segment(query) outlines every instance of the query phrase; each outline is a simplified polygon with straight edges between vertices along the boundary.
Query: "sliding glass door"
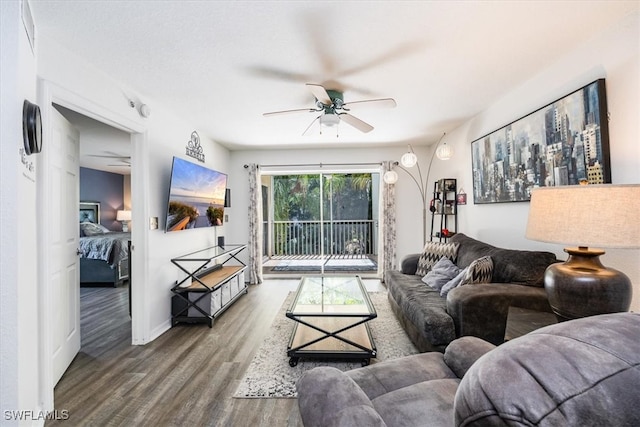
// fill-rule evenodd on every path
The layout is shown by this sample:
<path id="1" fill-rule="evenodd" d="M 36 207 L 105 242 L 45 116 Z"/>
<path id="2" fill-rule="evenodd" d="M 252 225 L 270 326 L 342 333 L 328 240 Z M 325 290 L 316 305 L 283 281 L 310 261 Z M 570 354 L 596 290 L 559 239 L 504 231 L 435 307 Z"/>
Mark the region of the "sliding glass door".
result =
<path id="1" fill-rule="evenodd" d="M 268 176 L 269 200 L 269 211 L 265 219 L 266 236 L 264 274 L 311 274 L 364 272 L 375 273 L 377 269 L 377 242 L 379 173 L 340 173 L 279 174 Z"/>

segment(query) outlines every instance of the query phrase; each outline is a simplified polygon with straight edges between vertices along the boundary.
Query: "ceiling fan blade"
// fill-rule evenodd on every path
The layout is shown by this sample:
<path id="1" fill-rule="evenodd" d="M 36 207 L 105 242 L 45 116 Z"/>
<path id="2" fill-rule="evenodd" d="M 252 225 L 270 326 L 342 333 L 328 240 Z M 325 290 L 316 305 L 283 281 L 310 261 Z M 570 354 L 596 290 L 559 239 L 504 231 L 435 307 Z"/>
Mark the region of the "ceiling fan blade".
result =
<path id="1" fill-rule="evenodd" d="M 316 84 L 306 83 L 307 86 L 318 101 L 322 102 L 325 105 L 331 105 L 332 101 L 329 95 L 324 87 L 320 85 Z"/>
<path id="2" fill-rule="evenodd" d="M 341 120 L 343 120 L 350 125 L 363 132 L 367 133 L 374 129 L 371 125 L 347 113 L 340 113 L 339 116 Z"/>
<path id="3" fill-rule="evenodd" d="M 314 79 L 310 74 L 297 73 L 282 69 L 266 67 L 264 66 L 252 66 L 248 68 L 249 73 L 260 77 L 264 77 L 283 81 L 292 82 L 303 82 L 308 81 Z"/>
<path id="4" fill-rule="evenodd" d="M 278 115 L 285 114 L 303 112 L 316 112 L 319 110 L 307 108 L 301 108 L 303 109 L 298 109 L 286 110 L 271 112 L 263 113 L 263 116 L 267 117 L 268 116 Z"/>
<path id="5" fill-rule="evenodd" d="M 397 105 L 396 101 L 392 98 L 382 98 L 380 99 L 375 99 L 356 101 L 343 104 L 344 107 L 350 107 L 354 105 L 359 106 L 365 105 L 364 104 L 377 107 L 391 108 L 395 108 Z"/>
<path id="6" fill-rule="evenodd" d="M 314 124 L 315 122 L 319 120 L 322 115 L 319 115 L 319 116 L 315 118 L 305 130 L 302 134 L 302 136 L 304 136 Z"/>

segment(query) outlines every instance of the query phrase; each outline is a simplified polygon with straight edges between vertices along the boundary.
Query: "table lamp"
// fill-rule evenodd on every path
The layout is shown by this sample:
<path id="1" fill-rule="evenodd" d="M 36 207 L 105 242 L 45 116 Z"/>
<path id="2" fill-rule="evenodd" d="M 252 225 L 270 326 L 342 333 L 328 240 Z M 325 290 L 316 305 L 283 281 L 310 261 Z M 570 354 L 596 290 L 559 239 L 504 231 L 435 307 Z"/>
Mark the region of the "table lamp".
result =
<path id="1" fill-rule="evenodd" d="M 128 222 L 131 221 L 132 217 L 131 212 L 130 210 L 118 210 L 116 216 L 116 220 L 122 223 L 122 231 L 124 232 L 128 232 L 129 227 L 128 226 Z"/>
<path id="2" fill-rule="evenodd" d="M 569 255 L 567 262 L 552 264 L 545 272 L 544 283 L 552 310 L 560 321 L 600 314 L 627 311 L 631 303 L 632 289 L 630 280 L 624 273 L 604 266 L 598 258 L 606 252 L 599 248 L 640 248 L 640 185 L 621 185 L 603 184 L 599 185 L 579 185 L 536 188 L 532 192 L 526 235 L 528 239 L 552 243 L 573 244 L 578 246 L 564 249 Z"/>

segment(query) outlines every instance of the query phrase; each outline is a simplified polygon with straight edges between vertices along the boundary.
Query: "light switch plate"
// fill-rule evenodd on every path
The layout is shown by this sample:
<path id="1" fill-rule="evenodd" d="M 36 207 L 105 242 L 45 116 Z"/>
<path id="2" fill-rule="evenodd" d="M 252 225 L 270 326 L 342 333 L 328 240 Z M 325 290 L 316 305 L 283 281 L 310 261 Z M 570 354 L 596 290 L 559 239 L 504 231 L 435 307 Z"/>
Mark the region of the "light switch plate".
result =
<path id="1" fill-rule="evenodd" d="M 158 217 L 150 217 L 149 228 L 152 230 L 158 229 Z"/>

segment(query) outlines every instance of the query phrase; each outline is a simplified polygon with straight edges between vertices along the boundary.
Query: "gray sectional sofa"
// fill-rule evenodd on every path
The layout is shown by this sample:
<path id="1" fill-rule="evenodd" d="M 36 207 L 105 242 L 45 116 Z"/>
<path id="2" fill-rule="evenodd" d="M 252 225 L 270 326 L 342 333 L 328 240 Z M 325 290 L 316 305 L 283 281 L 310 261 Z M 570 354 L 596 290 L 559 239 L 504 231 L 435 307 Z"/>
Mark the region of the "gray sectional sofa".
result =
<path id="1" fill-rule="evenodd" d="M 459 286 L 450 291 L 445 297 L 441 297 L 439 291 L 428 286 L 415 274 L 421 254 L 413 254 L 403 259 L 400 271 L 386 271 L 385 278 L 389 300 L 393 311 L 413 342 L 420 351 L 443 351 L 450 342 L 461 336 L 476 336 L 496 345 L 504 341 L 509 306 L 519 307 L 533 310 L 551 312 L 543 282 L 544 272 L 549 265 L 558 261 L 553 253 L 545 252 L 514 250 L 499 248 L 458 233 L 448 241 L 459 245 L 454 262 L 460 268 L 468 267 L 474 260 L 489 255 L 493 262 L 493 275 L 490 283 Z"/>
<path id="2" fill-rule="evenodd" d="M 640 313 L 616 313 L 569 321 L 542 328 L 496 347 L 475 337 L 464 337 L 453 341 L 443 353 L 430 352 L 373 364 L 367 367 L 344 372 L 332 367 L 316 367 L 304 374 L 297 384 L 299 412 L 306 427 L 389 426 L 539 426 L 543 427 L 640 426 L 639 394 L 640 372 Z"/>

